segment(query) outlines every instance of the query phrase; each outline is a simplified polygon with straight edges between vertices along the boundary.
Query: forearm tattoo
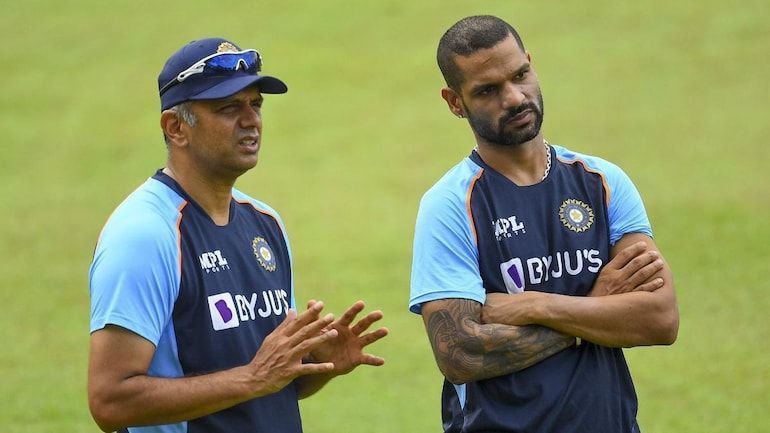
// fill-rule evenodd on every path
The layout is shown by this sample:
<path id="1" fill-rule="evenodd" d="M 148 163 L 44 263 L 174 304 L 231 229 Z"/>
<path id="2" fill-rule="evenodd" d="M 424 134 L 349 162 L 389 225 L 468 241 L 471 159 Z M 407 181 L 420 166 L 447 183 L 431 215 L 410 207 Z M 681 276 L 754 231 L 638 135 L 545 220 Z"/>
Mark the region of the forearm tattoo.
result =
<path id="1" fill-rule="evenodd" d="M 458 383 L 498 376 L 522 370 L 574 344 L 575 338 L 538 325 L 516 326 L 497 324 L 480 324 L 480 318 L 482 305 L 474 301 L 458 299 L 432 301 L 429 316 L 425 318 L 428 335 L 439 367 L 450 381 Z"/>

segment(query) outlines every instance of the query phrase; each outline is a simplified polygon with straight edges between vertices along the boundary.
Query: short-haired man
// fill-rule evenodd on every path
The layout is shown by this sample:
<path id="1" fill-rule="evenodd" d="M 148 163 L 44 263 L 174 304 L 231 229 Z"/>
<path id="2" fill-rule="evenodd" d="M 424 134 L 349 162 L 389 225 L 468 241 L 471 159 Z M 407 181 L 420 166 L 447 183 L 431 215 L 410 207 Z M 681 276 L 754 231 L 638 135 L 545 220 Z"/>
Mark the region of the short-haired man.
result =
<path id="1" fill-rule="evenodd" d="M 472 16 L 459 21 L 442 36 L 438 49 L 438 63 L 448 86 L 440 91 L 453 115 L 467 119 L 477 142 L 474 150 L 423 195 L 415 229 L 410 309 L 422 315 L 438 366 L 446 378 L 442 399 L 445 432 L 543 432 L 638 433 L 636 393 L 621 348 L 673 343 L 678 331 L 678 314 L 671 273 L 653 241 L 650 225 L 637 189 L 620 168 L 604 160 L 546 143 L 542 133 L 543 101 L 535 69 L 519 35 L 509 24 L 493 16 Z"/>
<path id="2" fill-rule="evenodd" d="M 170 56 L 158 78 L 161 106 L 160 122 L 168 149 L 167 164 L 129 196 L 110 217 L 99 238 L 90 272 L 91 328 L 88 393 L 91 412 L 101 430 L 127 432 L 302 432 L 297 399 L 313 394 L 329 380 L 362 364 L 383 365 L 384 359 L 362 352 L 362 348 L 388 334 L 384 327 L 367 333 L 367 329 L 383 315 L 377 310 L 352 324 L 365 305 L 358 300 L 337 320 L 330 314 L 321 317 L 323 302 L 309 301 L 307 311 L 296 313 L 290 246 L 281 219 L 273 209 L 233 188 L 237 178 L 256 165 L 261 143 L 263 94 L 285 93 L 288 87 L 276 77 L 260 75 L 261 59 L 257 50 L 243 50 L 221 37 L 192 41 Z"/>

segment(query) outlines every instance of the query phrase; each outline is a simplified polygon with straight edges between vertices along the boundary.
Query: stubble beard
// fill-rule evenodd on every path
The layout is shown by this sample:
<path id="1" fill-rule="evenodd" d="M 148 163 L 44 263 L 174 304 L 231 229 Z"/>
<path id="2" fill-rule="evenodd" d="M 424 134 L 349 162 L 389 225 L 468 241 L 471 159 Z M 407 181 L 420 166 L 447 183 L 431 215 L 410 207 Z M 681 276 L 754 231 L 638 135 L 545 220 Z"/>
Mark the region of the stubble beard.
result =
<path id="1" fill-rule="evenodd" d="M 491 120 L 477 115 L 465 108 L 469 123 L 474 132 L 480 137 L 491 144 L 501 146 L 514 146 L 523 144 L 535 138 L 540 132 L 544 116 L 543 100 L 542 93 L 538 92 L 537 98 L 539 103 L 530 102 L 524 103 L 512 109 L 495 123 Z M 530 110 L 533 114 L 535 118 L 526 128 L 522 129 L 513 128 L 513 131 L 506 131 L 506 123 L 525 110 Z"/>

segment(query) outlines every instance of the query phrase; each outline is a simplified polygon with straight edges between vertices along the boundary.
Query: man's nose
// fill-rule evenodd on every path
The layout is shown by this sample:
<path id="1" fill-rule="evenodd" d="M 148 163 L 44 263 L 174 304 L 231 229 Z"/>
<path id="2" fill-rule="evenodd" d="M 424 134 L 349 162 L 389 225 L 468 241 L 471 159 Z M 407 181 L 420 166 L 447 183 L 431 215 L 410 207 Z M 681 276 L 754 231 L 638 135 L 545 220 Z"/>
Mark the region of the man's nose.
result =
<path id="1" fill-rule="evenodd" d="M 250 105 L 246 105 L 241 114 L 240 118 L 241 126 L 245 128 L 254 127 L 261 127 L 261 112 L 259 108 Z"/>
<path id="2" fill-rule="evenodd" d="M 502 101 L 504 109 L 509 109 L 514 108 L 519 106 L 526 101 L 526 96 L 519 87 L 512 83 L 506 83 L 502 90 Z"/>

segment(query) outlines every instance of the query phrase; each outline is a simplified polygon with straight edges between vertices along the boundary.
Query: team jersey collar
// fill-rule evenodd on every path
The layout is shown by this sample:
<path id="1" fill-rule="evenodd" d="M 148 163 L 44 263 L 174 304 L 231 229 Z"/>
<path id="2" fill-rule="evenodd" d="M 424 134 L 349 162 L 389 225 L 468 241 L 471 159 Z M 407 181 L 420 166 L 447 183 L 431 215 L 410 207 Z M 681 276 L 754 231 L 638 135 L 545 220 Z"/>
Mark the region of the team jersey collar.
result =
<path id="1" fill-rule="evenodd" d="M 474 148 L 468 157 L 474 163 L 485 170 L 485 172 L 489 173 L 496 177 L 498 177 L 508 183 L 518 188 L 530 188 L 545 184 L 553 177 L 554 173 L 557 169 L 557 166 L 555 158 L 555 152 L 553 148 L 549 154 L 549 157 L 551 161 L 551 169 L 546 178 L 537 183 L 526 186 L 522 186 L 518 185 L 490 166 L 481 158 L 476 148 Z"/>
<path id="2" fill-rule="evenodd" d="M 202 214 L 209 220 L 213 221 L 205 211 L 181 186 L 178 182 L 163 172 L 163 168 L 159 168 L 152 177 L 154 179 L 162 183 L 171 189 L 193 206 L 196 210 Z M 231 196 L 230 204 L 230 208 L 228 225 L 232 222 L 235 217 L 237 208 L 236 204 L 233 198 Z"/>

